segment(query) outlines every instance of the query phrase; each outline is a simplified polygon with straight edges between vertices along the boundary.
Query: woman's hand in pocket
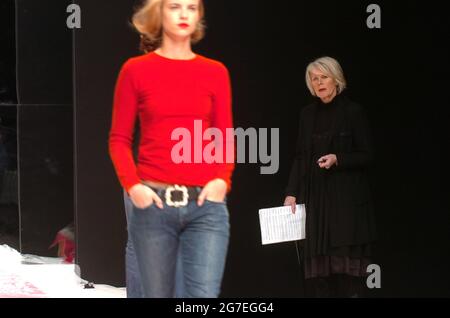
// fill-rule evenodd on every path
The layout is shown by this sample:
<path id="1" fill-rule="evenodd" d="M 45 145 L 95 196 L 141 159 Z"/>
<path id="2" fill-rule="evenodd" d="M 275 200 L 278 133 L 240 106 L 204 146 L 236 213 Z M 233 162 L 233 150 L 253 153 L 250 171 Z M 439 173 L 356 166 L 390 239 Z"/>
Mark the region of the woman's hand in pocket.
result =
<path id="1" fill-rule="evenodd" d="M 136 207 L 140 209 L 145 209 L 152 205 L 152 204 L 156 204 L 160 209 L 163 209 L 163 202 L 155 192 L 150 188 L 142 184 L 136 184 L 129 189 L 129 195 L 131 200 Z"/>
<path id="2" fill-rule="evenodd" d="M 202 206 L 205 200 L 207 200 L 215 202 L 224 202 L 227 191 L 227 183 L 222 179 L 217 178 L 207 183 L 203 189 L 202 190 L 198 198 L 197 205 Z"/>

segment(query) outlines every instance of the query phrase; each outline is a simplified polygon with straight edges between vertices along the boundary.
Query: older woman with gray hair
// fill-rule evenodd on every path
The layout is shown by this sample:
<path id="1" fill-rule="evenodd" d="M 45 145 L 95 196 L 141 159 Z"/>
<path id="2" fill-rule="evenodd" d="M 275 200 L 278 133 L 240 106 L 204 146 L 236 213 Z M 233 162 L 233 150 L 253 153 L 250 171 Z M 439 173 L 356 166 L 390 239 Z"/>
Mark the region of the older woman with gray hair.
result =
<path id="1" fill-rule="evenodd" d="M 340 64 L 332 57 L 322 57 L 309 64 L 306 70 L 306 84 L 312 95 L 316 97 L 315 101 L 301 110 L 296 154 L 286 191 L 285 205 L 290 205 L 295 214 L 295 204 L 305 204 L 306 212 L 306 238 L 304 242 L 304 263 L 307 296 L 320 297 L 349 297 L 360 296 L 364 289 L 365 279 L 372 254 L 372 245 L 375 239 L 375 226 L 367 170 L 373 159 L 368 122 L 362 107 L 341 94 L 346 87 L 346 81 Z"/>

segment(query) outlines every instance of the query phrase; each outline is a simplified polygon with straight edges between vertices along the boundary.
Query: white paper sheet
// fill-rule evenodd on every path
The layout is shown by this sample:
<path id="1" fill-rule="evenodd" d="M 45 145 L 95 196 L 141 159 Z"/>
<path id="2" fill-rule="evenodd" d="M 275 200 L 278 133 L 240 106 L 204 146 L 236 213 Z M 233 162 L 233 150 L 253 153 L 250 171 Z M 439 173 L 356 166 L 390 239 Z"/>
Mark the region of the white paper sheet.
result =
<path id="1" fill-rule="evenodd" d="M 274 208 L 260 209 L 259 214 L 261 233 L 262 243 L 263 245 L 297 240 L 301 240 L 305 238 L 305 223 L 306 213 L 304 204 L 296 205 L 296 212 L 293 214 L 290 206 L 276 207 Z"/>

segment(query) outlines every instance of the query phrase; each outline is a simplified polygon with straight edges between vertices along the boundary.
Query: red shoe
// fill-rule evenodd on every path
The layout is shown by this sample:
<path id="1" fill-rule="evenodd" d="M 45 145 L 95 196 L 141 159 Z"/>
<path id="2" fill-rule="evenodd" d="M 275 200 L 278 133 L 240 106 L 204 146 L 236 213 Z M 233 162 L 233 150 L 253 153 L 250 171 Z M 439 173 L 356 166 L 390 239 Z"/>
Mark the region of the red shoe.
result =
<path id="1" fill-rule="evenodd" d="M 58 257 L 64 257 L 64 262 L 69 263 L 73 263 L 75 258 L 75 250 L 74 231 L 74 227 L 72 223 L 58 232 L 53 242 L 49 248 L 55 247 L 58 243 Z"/>

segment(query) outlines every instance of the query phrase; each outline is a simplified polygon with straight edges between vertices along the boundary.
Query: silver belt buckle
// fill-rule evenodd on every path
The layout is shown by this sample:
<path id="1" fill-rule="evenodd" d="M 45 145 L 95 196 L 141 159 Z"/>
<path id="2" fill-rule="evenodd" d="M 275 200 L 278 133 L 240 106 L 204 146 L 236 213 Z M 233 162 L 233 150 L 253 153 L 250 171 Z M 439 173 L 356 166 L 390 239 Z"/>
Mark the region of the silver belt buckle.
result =
<path id="1" fill-rule="evenodd" d="M 187 206 L 189 197 L 187 187 L 183 186 L 175 185 L 174 186 L 170 186 L 166 189 L 165 196 L 166 204 L 171 207 L 177 207 L 175 208 Z M 178 191 L 182 192 L 182 200 L 180 201 L 173 202 L 172 197 L 172 192 L 175 192 L 173 191 Z"/>

